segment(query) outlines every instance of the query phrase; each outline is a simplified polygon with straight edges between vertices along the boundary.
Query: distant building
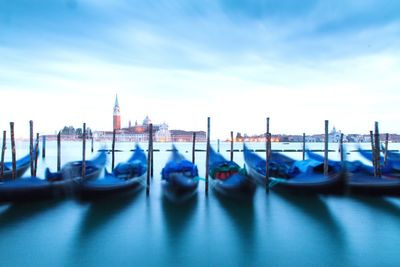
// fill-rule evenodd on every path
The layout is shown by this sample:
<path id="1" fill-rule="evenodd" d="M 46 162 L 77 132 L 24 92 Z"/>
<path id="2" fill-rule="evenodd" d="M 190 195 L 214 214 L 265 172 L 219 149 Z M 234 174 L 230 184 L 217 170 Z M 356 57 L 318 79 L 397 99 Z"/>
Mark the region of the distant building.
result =
<path id="1" fill-rule="evenodd" d="M 120 108 L 117 95 L 116 95 L 114 107 L 113 112 L 113 130 L 116 130 L 116 141 L 143 142 L 148 142 L 149 125 L 153 123 L 147 114 L 141 125 L 136 120 L 134 126 L 129 119 L 128 127 L 121 127 L 121 117 Z M 193 137 L 193 131 L 173 130 L 170 131 L 167 124 L 165 122 L 161 124 L 153 124 L 153 140 L 156 142 L 191 142 Z M 93 137 L 98 140 L 111 140 L 113 136 L 113 131 L 97 131 L 93 133 Z M 196 141 L 201 142 L 206 142 L 206 133 L 203 131 L 196 131 Z"/>
<path id="2" fill-rule="evenodd" d="M 363 135 L 357 134 L 348 134 L 346 137 L 348 142 L 356 143 L 369 141 L 370 140 L 365 140 Z"/>
<path id="3" fill-rule="evenodd" d="M 338 143 L 340 140 L 342 134 L 340 130 L 338 132 L 334 126 L 332 130 L 329 134 L 328 137 L 328 142 L 333 143 Z M 343 138 L 343 142 L 346 142 L 347 141 L 344 136 Z"/>
<path id="4" fill-rule="evenodd" d="M 193 136 L 193 131 L 176 130 L 172 130 L 170 131 L 171 135 L 171 141 L 174 142 L 192 142 Z M 205 131 L 195 131 L 196 135 L 196 142 L 206 142 L 207 139 Z"/>
<path id="5" fill-rule="evenodd" d="M 160 125 L 157 132 L 155 132 L 155 141 L 162 142 L 171 142 L 172 140 L 171 132 L 168 129 L 168 125 L 165 123 L 164 123 Z"/>
<path id="6" fill-rule="evenodd" d="M 305 138 L 305 142 L 309 143 L 313 142 L 317 142 L 317 138 L 312 136 L 306 136 Z"/>
<path id="7" fill-rule="evenodd" d="M 121 122 L 120 109 L 118 101 L 118 96 L 116 95 L 114 108 L 113 111 L 113 130 L 117 130 L 121 129 Z"/>

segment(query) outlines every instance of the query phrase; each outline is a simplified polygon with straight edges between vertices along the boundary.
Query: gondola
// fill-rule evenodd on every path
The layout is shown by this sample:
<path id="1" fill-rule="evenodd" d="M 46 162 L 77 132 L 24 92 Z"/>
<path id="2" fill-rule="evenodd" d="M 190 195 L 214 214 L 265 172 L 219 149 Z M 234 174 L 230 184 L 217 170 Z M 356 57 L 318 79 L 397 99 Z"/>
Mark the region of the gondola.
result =
<path id="1" fill-rule="evenodd" d="M 400 195 L 400 179 L 397 178 L 397 173 L 391 173 L 389 169 L 382 169 L 382 176 L 378 177 L 374 176 L 374 171 L 372 166 L 366 165 L 359 161 L 345 161 L 346 167 L 348 172 L 347 185 L 350 193 L 358 194 L 373 195 L 379 195 L 383 196 L 388 195 Z M 319 155 L 312 152 L 307 152 L 308 157 L 318 160 L 323 161 L 323 157 Z M 339 162 L 329 161 L 333 164 L 339 164 Z"/>
<path id="2" fill-rule="evenodd" d="M 347 161 L 347 159 L 344 163 L 347 172 L 358 172 L 360 171 L 372 174 L 374 173 L 374 169 L 373 166 L 367 165 L 358 160 L 352 161 Z M 324 157 L 321 155 L 316 153 L 309 150 L 306 150 L 306 152 L 307 158 L 318 162 L 324 162 Z M 328 165 L 330 166 L 334 166 L 335 168 L 339 168 L 343 165 L 341 161 L 339 161 L 328 159 Z"/>
<path id="3" fill-rule="evenodd" d="M 398 152 L 390 151 L 392 150 L 387 150 L 387 157 L 392 160 L 395 161 L 396 161 L 400 162 L 400 153 Z M 383 153 L 385 153 L 386 148 L 385 147 L 382 143 L 381 148 Z"/>
<path id="4" fill-rule="evenodd" d="M 99 198 L 124 193 L 134 193 L 144 188 L 147 171 L 147 160 L 143 148 L 142 150 L 138 144 L 136 144 L 135 150 L 130 158 L 126 162 L 120 163 L 113 169 L 112 173 L 109 173 L 106 169 L 104 176 L 97 179 L 90 179 L 82 182 L 79 187 L 79 198 L 86 199 Z"/>
<path id="5" fill-rule="evenodd" d="M 370 195 L 378 195 L 382 196 L 391 195 L 400 195 L 400 179 L 384 175 L 377 177 L 372 174 L 364 172 L 354 172 L 349 174 L 348 185 L 350 193 Z"/>
<path id="6" fill-rule="evenodd" d="M 274 190 L 279 191 L 289 191 L 294 193 L 307 194 L 340 194 L 344 192 L 345 186 L 346 174 L 345 169 L 337 166 L 328 165 L 328 175 L 323 175 L 323 163 L 314 160 L 294 161 L 293 165 L 289 168 L 285 167 L 286 171 L 282 172 L 275 166 L 276 162 L 271 166 L 271 175 L 269 178 L 269 184 L 267 185 L 265 180 L 266 170 L 266 161 L 257 154 L 251 151 L 244 145 L 244 158 L 249 174 L 261 185 L 268 186 Z"/>
<path id="7" fill-rule="evenodd" d="M 391 174 L 396 176 L 400 176 L 400 160 L 398 154 L 388 151 L 388 157 L 387 155 L 386 165 L 385 162 L 384 157 L 381 155 L 379 156 L 380 160 L 381 172 L 384 174 Z M 371 151 L 368 151 L 363 149 L 359 146 L 357 151 L 358 151 L 361 156 L 371 162 L 372 162 L 372 158 L 373 156 Z"/>
<path id="8" fill-rule="evenodd" d="M 67 163 L 62 167 L 60 171 L 56 172 L 51 172 L 47 167 L 45 173 L 45 179 L 49 181 L 60 181 L 72 179 L 73 180 L 87 180 L 99 177 L 104 168 L 107 161 L 107 157 L 106 152 L 100 151 L 94 159 L 85 161 L 85 175 L 82 179 L 82 161 L 75 161 Z"/>
<path id="9" fill-rule="evenodd" d="M 238 199 L 247 198 L 253 198 L 256 188 L 256 184 L 254 180 L 250 178 L 245 168 L 241 168 L 238 164 L 233 161 L 230 161 L 224 158 L 221 154 L 216 152 L 212 147 L 210 147 L 209 168 L 209 173 L 211 178 L 211 186 L 215 193 L 219 196 L 234 198 Z"/>
<path id="10" fill-rule="evenodd" d="M 198 184 L 199 183 L 198 170 L 196 165 L 189 161 L 181 154 L 179 152 L 175 146 L 173 146 L 171 155 L 168 161 L 162 170 L 161 175 L 161 179 L 163 196 L 170 201 L 178 203 L 187 201 L 195 196 L 197 192 Z"/>
<path id="11" fill-rule="evenodd" d="M 258 154 L 253 152 L 244 144 L 243 149 L 247 172 L 256 182 L 259 186 L 265 186 L 266 181 L 265 177 L 266 169 L 266 161 L 261 158 Z M 283 178 L 288 178 L 294 175 L 296 171 L 292 166 L 295 164 L 295 160 L 280 153 L 276 152 L 271 152 L 271 158 L 269 162 L 269 170 L 270 176 L 274 177 Z"/>
<path id="12" fill-rule="evenodd" d="M 29 169 L 30 165 L 30 154 L 27 154 L 27 155 L 21 158 L 16 161 L 16 178 L 18 178 L 20 177 Z M 5 180 L 12 179 L 12 162 L 4 162 L 4 168 L 3 175 L 4 176 L 0 177 L 0 180 Z M 1 165 L 0 167 L 1 169 Z"/>
<path id="13" fill-rule="evenodd" d="M 62 168 L 60 172 L 52 173 L 46 168 L 46 172 L 45 179 L 29 176 L 14 180 L 7 180 L 0 182 L 0 202 L 19 202 L 35 200 L 51 199 L 69 196 L 75 192 L 77 185 L 84 180 L 81 175 L 82 169 L 82 161 L 76 161 L 65 164 Z M 107 157 L 105 152 L 100 152 L 95 159 L 86 161 L 86 174 L 85 179 L 88 179 L 96 177 L 101 173 L 105 165 Z"/>

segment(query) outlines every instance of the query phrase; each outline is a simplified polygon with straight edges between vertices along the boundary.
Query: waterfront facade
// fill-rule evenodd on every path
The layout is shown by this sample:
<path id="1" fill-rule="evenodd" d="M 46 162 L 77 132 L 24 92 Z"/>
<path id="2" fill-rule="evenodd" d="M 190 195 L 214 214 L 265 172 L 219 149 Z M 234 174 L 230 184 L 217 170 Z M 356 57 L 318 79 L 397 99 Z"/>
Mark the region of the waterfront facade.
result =
<path id="1" fill-rule="evenodd" d="M 175 130 L 169 130 L 168 123 L 154 124 L 147 114 L 142 123 L 140 123 L 136 120 L 134 124 L 129 121 L 128 126 L 123 128 L 121 125 L 121 114 L 117 95 L 116 97 L 113 112 L 113 129 L 116 133 L 116 141 L 139 142 L 147 142 L 148 140 L 149 125 L 153 124 L 153 140 L 156 142 L 191 142 L 193 137 L 193 131 Z M 112 140 L 113 136 L 113 131 L 93 131 L 93 138 L 98 141 L 105 140 Z M 196 141 L 201 142 L 206 142 L 206 133 L 203 131 L 196 131 Z"/>
<path id="2" fill-rule="evenodd" d="M 133 126 L 130 120 L 127 127 L 122 127 L 121 120 L 121 113 L 117 94 L 116 96 L 113 111 L 113 130 L 110 131 L 94 131 L 87 135 L 89 139 L 91 136 L 97 141 L 103 141 L 112 140 L 114 129 L 116 132 L 116 141 L 137 142 L 148 142 L 148 136 L 149 126 L 152 122 L 148 115 L 144 119 L 141 124 L 136 120 Z M 205 131 L 169 130 L 168 124 L 164 122 L 160 124 L 153 124 L 153 140 L 156 142 L 191 142 L 193 138 L 193 133 L 196 132 L 196 142 L 206 142 L 207 137 Z M 303 135 L 272 134 L 271 139 L 272 142 L 303 142 Z M 64 128 L 61 132 L 64 140 L 78 140 L 82 138 L 82 128 L 75 129 L 71 126 Z M 238 133 L 234 139 L 235 142 L 266 142 L 265 134 L 254 135 L 250 135 Z M 371 139 L 369 134 L 348 134 L 343 136 L 343 142 L 359 143 L 360 142 L 370 142 Z M 342 134 L 341 131 L 333 127 L 329 134 L 328 139 L 329 143 L 338 143 Z M 324 142 L 325 138 L 324 134 L 305 135 L 305 142 L 309 143 L 318 142 Z M 400 142 L 400 135 L 396 134 L 389 134 L 388 137 L 389 142 Z M 51 140 L 56 139 L 56 135 L 46 135 Z M 385 141 L 386 135 L 381 133 L 379 138 Z M 229 137 L 226 141 L 230 141 Z"/>

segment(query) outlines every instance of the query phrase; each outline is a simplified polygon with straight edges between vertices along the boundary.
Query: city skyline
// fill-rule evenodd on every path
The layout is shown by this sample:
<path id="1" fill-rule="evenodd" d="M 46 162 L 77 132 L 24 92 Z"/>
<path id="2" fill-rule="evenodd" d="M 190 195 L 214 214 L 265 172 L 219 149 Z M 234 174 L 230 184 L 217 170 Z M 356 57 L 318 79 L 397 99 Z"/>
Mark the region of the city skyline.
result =
<path id="1" fill-rule="evenodd" d="M 271 132 L 280 134 L 323 133 L 325 119 L 342 132 L 365 134 L 372 130 L 375 121 L 380 121 L 380 132 L 400 133 L 397 110 L 400 63 L 399 3 L 391 1 L 339 1 L 331 2 L 311 0 L 301 1 L 205 1 L 201 4 L 194 1 L 160 1 L 156 4 L 139 1 L 111 1 L 75 0 L 57 1 L 43 0 L 34 2 L 12 1 L 0 1 L 0 100 L 0 130 L 10 131 L 9 121 L 15 121 L 16 136 L 29 136 L 29 119 L 34 121 L 34 131 L 43 134 L 53 133 L 66 125 L 78 127 L 84 122 L 94 130 L 112 129 L 111 111 L 117 93 L 122 113 L 138 119 L 148 115 L 156 122 L 168 122 L 170 129 L 207 130 L 207 117 L 211 117 L 211 139 L 224 139 L 231 131 L 251 134 L 265 133 L 265 117 L 271 117 Z M 122 125 L 128 124 L 122 116 Z"/>

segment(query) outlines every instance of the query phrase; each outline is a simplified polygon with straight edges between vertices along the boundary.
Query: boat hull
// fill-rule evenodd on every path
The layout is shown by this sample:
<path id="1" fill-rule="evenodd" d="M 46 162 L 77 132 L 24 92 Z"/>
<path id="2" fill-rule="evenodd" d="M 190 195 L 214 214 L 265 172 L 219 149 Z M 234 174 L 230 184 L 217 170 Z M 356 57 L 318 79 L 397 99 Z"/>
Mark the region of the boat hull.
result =
<path id="1" fill-rule="evenodd" d="M 175 173 L 170 175 L 168 180 L 162 180 L 162 188 L 163 196 L 170 201 L 175 202 L 185 202 L 192 198 L 197 194 L 198 182 L 193 177 L 188 178 L 183 174 L 179 173 Z"/>
<path id="2" fill-rule="evenodd" d="M 350 174 L 348 184 L 349 189 L 350 193 L 357 194 L 369 195 L 380 196 L 400 196 L 400 179 L 396 178 L 389 178 L 385 176 L 381 177 L 382 178 L 375 177 L 371 175 L 363 173 L 353 173 L 355 174 Z"/>
<path id="3" fill-rule="evenodd" d="M 221 154 L 216 152 L 214 149 L 210 148 L 210 164 L 209 171 L 211 178 L 211 185 L 212 189 L 217 195 L 229 198 L 238 199 L 253 198 L 254 194 L 256 190 L 256 184 L 254 180 L 248 175 L 246 171 L 233 161 L 229 161 L 224 158 Z"/>
<path id="4" fill-rule="evenodd" d="M 129 193 L 135 193 L 144 188 L 147 175 L 147 161 L 143 150 L 142 150 L 137 143 L 133 154 L 126 162 L 120 163 L 114 168 L 112 174 L 105 171 L 105 175 L 103 177 L 96 179 L 87 179 L 80 184 L 78 192 L 80 199 L 95 199 Z"/>
<path id="5" fill-rule="evenodd" d="M 234 174 L 226 181 L 222 181 L 218 179 L 211 179 L 211 186 L 214 192 L 219 195 L 225 197 L 237 199 L 253 198 L 256 190 L 256 185 L 253 180 L 246 175 Z"/>
<path id="6" fill-rule="evenodd" d="M 197 193 L 198 183 L 199 183 L 198 170 L 196 165 L 189 161 L 173 146 L 171 155 L 168 161 L 162 170 L 161 174 L 162 178 L 161 184 L 163 197 L 168 200 L 175 203 L 182 203 L 194 198 Z"/>
<path id="7" fill-rule="evenodd" d="M 346 175 L 343 171 L 339 173 L 334 174 L 327 176 L 322 175 L 324 174 L 302 174 L 296 177 L 288 179 L 283 179 L 271 177 L 270 180 L 270 188 L 275 191 L 279 191 L 283 190 L 298 194 L 341 194 L 345 193 L 346 189 Z"/>
<path id="8" fill-rule="evenodd" d="M 16 178 L 23 176 L 23 175 L 30 167 L 30 156 L 29 154 L 16 161 Z M 0 180 L 7 180 L 12 179 L 12 164 L 11 162 L 8 162 L 4 163 L 4 168 L 3 177 L 0 177 Z"/>
<path id="9" fill-rule="evenodd" d="M 35 177 L 26 177 L 16 180 L 12 180 L 0 182 L 0 202 L 24 202 L 41 200 L 45 200 L 69 197 L 73 195 L 78 184 L 78 181 L 71 179 L 60 181 L 56 181 L 52 182 L 42 179 Z"/>
<path id="10" fill-rule="evenodd" d="M 94 199 L 116 195 L 126 193 L 135 193 L 143 189 L 145 185 L 146 174 L 139 177 L 135 177 L 125 181 L 114 176 L 108 178 L 106 177 L 92 181 L 90 180 L 81 184 L 78 191 L 79 197 L 83 199 Z M 104 182 L 101 180 L 105 180 Z"/>
<path id="11" fill-rule="evenodd" d="M 321 163 L 315 160 L 299 161 L 293 161 L 292 165 L 289 169 L 287 166 L 281 169 L 291 171 L 286 174 L 283 172 L 278 172 L 283 174 L 282 177 L 269 177 L 269 183 L 266 182 L 265 170 L 259 166 L 266 166 L 266 161 L 257 154 L 250 151 L 245 147 L 244 152 L 244 157 L 248 173 L 255 180 L 258 185 L 264 186 L 268 186 L 275 191 L 287 191 L 298 194 L 343 194 L 346 190 L 346 184 L 347 174 L 345 170 L 338 165 L 331 165 L 329 169 L 329 174 L 326 176 L 322 174 L 323 169 Z M 281 168 L 274 166 L 278 169 Z M 276 161 L 274 164 L 278 164 Z M 262 173 L 259 171 L 265 171 Z"/>

